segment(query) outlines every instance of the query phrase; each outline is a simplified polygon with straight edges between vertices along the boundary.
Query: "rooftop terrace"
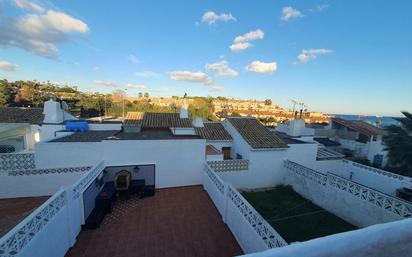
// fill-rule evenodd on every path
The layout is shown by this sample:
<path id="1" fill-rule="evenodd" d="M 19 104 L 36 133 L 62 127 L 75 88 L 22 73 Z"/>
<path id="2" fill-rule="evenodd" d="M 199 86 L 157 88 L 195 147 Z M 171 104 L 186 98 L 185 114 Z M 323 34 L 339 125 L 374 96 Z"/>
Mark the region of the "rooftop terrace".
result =
<path id="1" fill-rule="evenodd" d="M 217 210 L 207 194 L 201 186 L 192 186 L 157 190 L 155 197 L 139 199 L 135 196 L 128 201 L 117 200 L 112 213 L 107 215 L 99 229 L 82 231 L 79 235 L 75 246 L 67 253 L 65 257 L 106 257 L 151 256 L 223 256 L 234 256 L 244 254 L 226 224 L 224 224 Z"/>

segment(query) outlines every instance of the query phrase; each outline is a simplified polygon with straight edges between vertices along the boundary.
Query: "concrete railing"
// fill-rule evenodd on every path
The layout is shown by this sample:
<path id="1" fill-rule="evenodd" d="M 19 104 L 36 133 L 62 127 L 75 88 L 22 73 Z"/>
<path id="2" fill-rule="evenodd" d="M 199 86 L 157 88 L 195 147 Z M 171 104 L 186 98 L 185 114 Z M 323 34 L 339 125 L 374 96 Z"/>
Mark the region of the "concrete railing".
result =
<path id="1" fill-rule="evenodd" d="M 366 186 L 328 172 L 324 174 L 294 162 L 286 160 L 283 165 L 287 170 L 306 180 L 316 182 L 318 186 L 317 188 L 306 183 L 290 182 L 296 189 L 300 191 L 299 193 L 309 198 L 319 205 L 339 216 L 341 212 L 343 216 L 357 217 L 364 216 L 371 210 L 368 206 L 372 205 L 378 209 L 372 214 L 377 215 L 369 221 L 365 218 L 362 222 L 354 220 L 355 224 L 364 226 L 385 221 L 387 222 L 399 219 L 412 217 L 412 204 L 399 198 L 394 197 Z M 355 203 L 355 200 L 359 201 L 361 208 L 352 208 L 353 210 L 341 207 L 345 204 L 350 206 L 350 202 Z M 345 195 L 336 195 L 340 192 L 345 193 Z M 390 212 L 391 214 L 386 215 L 385 212 Z M 346 193 L 351 195 L 350 197 Z"/>
<path id="2" fill-rule="evenodd" d="M 34 169 L 16 170 L 8 171 L 8 175 L 11 176 L 17 176 L 32 175 L 53 174 L 67 173 L 82 172 L 88 171 L 93 167 L 89 166 L 84 166 L 80 167 L 76 167 L 58 168 L 52 168 L 38 169 Z"/>
<path id="3" fill-rule="evenodd" d="M 342 160 L 343 163 L 347 164 L 352 166 L 363 170 L 368 172 L 372 172 L 389 178 L 394 179 L 401 181 L 405 181 L 412 182 L 412 178 L 393 173 L 391 172 L 376 168 L 365 165 L 355 162 L 347 160 Z"/>
<path id="4" fill-rule="evenodd" d="M 35 157 L 33 152 L 28 152 L 26 153 L 16 153 L 0 154 L 0 172 L 2 172 L 12 170 L 20 170 L 31 169 L 35 169 Z"/>
<path id="5" fill-rule="evenodd" d="M 223 220 L 229 227 L 244 252 L 249 253 L 256 252 L 272 248 L 285 246 L 287 243 L 273 228 L 247 201 L 233 186 L 222 181 L 214 170 L 207 164 L 205 164 L 203 183 L 205 189 L 208 193 L 218 210 L 222 215 Z"/>
<path id="6" fill-rule="evenodd" d="M 73 246 L 76 238 L 84 221 L 83 213 L 82 198 L 78 196 L 82 194 L 89 184 L 101 173 L 104 168 L 103 161 L 92 168 L 73 186 L 61 189 L 50 197 L 49 199 L 34 211 L 10 231 L 0 239 L 0 257 L 12 257 L 16 256 L 29 257 L 35 256 L 50 257 L 63 257 L 71 246 Z"/>
<path id="7" fill-rule="evenodd" d="M 210 167 L 216 172 L 228 172 L 235 171 L 248 170 L 249 166 L 249 160 L 240 159 L 236 159 L 234 160 L 227 160 L 213 161 L 209 161 L 207 162 Z"/>
<path id="8" fill-rule="evenodd" d="M 327 176 L 327 183 L 331 186 L 348 193 L 358 198 L 385 210 L 392 212 L 399 216 L 403 218 L 407 218 L 412 217 L 412 204 L 406 201 L 391 196 L 357 183 L 346 179 L 341 177 L 334 174 L 328 173 Z"/>
<path id="9" fill-rule="evenodd" d="M 405 219 L 405 220 L 371 226 L 365 228 L 332 235 L 290 245 L 285 247 L 272 249 L 258 253 L 243 255 L 249 257 L 290 257 L 294 256 L 305 257 L 345 257 L 349 256 L 354 257 L 367 257 L 412 256 L 412 249 L 411 245 L 412 237 L 412 219 Z"/>

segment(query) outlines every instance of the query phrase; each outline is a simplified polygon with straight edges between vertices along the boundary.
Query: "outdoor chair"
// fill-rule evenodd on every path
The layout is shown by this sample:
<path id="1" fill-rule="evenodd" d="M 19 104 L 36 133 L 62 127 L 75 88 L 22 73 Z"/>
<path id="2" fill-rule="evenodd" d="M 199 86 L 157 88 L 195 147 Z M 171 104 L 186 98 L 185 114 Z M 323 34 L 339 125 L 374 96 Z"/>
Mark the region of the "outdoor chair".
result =
<path id="1" fill-rule="evenodd" d="M 115 182 L 115 185 L 116 191 L 118 194 L 123 193 L 125 193 L 126 197 L 126 199 L 129 199 L 130 197 L 130 188 L 131 176 L 130 172 L 126 171 L 127 170 L 122 170 L 116 174 L 114 182 Z"/>

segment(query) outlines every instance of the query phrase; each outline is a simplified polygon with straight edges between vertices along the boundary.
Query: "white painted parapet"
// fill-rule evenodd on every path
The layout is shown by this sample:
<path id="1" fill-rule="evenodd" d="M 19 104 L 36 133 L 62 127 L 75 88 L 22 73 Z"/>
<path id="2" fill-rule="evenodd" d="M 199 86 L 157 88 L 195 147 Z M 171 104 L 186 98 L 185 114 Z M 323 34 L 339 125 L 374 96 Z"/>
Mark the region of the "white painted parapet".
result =
<path id="1" fill-rule="evenodd" d="M 371 226 L 366 228 L 328 236 L 294 244 L 284 247 L 272 249 L 259 253 L 243 255 L 249 257 L 326 257 L 367 257 L 412 256 L 412 219 L 405 220 Z"/>
<path id="2" fill-rule="evenodd" d="M 349 180 L 331 173 L 322 173 L 288 160 L 283 164 L 287 173 L 285 177 L 286 184 L 292 185 L 294 190 L 306 198 L 332 213 L 353 224 L 360 227 L 370 226 L 375 224 L 389 222 L 412 217 L 412 204 L 401 199 L 393 197 L 368 187 Z"/>
<path id="3" fill-rule="evenodd" d="M 256 252 L 272 248 L 285 246 L 287 243 L 271 226 L 247 201 L 231 184 L 225 183 L 209 165 L 205 164 L 203 183 L 204 188 L 208 193 L 221 215 L 223 220 L 228 226 L 244 252 L 249 253 Z"/>

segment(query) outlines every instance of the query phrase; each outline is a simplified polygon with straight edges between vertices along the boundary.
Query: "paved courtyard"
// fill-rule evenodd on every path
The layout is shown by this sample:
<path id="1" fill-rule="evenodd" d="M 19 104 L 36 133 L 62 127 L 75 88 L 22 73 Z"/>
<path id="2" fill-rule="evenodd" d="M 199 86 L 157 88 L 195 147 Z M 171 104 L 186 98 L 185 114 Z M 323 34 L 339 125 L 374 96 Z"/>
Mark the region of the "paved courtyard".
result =
<path id="1" fill-rule="evenodd" d="M 66 257 L 105 257 L 158 256 L 173 256 L 186 257 L 192 256 L 205 257 L 234 256 L 244 254 L 229 229 L 223 222 L 220 215 L 207 194 L 201 186 L 192 186 L 157 190 L 154 197 L 148 197 L 141 200 L 134 196 L 128 201 L 118 199 L 116 203 L 113 212 L 105 217 L 102 225 L 98 229 L 83 231 L 79 234 L 75 246 L 67 253 Z"/>
<path id="2" fill-rule="evenodd" d="M 39 197 L 28 197 L 20 198 L 0 199 L 0 238 L 19 223 L 38 207 L 46 201 L 50 196 L 41 196 Z"/>

